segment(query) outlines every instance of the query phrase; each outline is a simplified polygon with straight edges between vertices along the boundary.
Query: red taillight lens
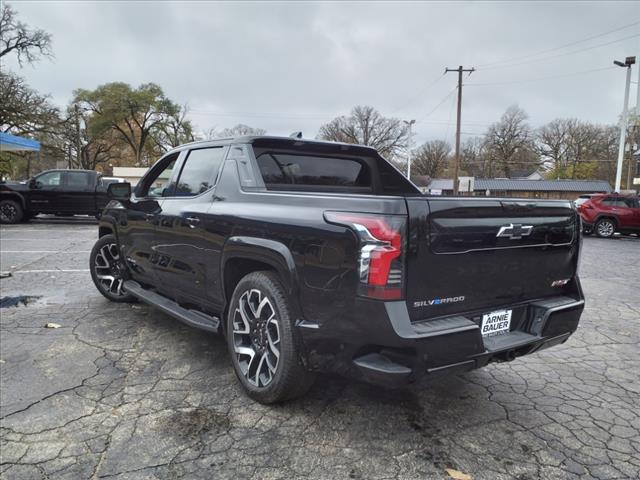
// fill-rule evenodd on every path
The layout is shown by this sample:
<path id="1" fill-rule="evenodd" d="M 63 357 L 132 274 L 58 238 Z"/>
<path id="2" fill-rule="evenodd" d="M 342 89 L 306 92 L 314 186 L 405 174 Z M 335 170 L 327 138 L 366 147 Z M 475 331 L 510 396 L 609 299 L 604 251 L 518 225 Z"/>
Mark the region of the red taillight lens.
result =
<path id="1" fill-rule="evenodd" d="M 366 296 L 383 299 L 397 299 L 402 298 L 403 277 L 403 263 L 402 258 L 403 236 L 405 225 L 405 217 L 396 215 L 380 215 L 343 212 L 325 212 L 325 218 L 327 222 L 346 226 L 354 230 L 360 241 L 359 269 L 360 285 L 360 293 Z"/>

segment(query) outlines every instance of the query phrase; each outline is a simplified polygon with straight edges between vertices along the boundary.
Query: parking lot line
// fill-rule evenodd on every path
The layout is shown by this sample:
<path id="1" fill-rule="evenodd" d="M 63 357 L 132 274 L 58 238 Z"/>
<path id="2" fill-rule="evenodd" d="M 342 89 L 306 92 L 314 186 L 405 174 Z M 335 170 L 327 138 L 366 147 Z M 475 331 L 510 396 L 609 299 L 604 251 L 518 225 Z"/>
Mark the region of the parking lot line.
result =
<path id="1" fill-rule="evenodd" d="M 88 272 L 91 270 L 87 269 L 44 269 L 42 270 L 16 270 L 11 272 L 12 274 L 23 273 L 69 273 Z"/>
<path id="2" fill-rule="evenodd" d="M 22 250 L 1 250 L 0 248 L 0 253 L 71 253 L 75 254 L 80 253 L 90 253 L 90 251 L 80 251 L 72 250 L 74 251 L 60 250 L 53 251 L 49 250 L 38 250 L 34 251 Z"/>
<path id="3" fill-rule="evenodd" d="M 55 239 L 47 238 L 8 238 L 0 236 L 0 240 L 1 242 L 8 241 L 44 241 L 48 242 L 55 241 L 63 241 L 68 239 L 66 238 L 59 238 Z M 93 239 L 87 239 L 87 241 L 88 241 Z"/>
<path id="4" fill-rule="evenodd" d="M 5 229 L 0 230 L 0 233 L 10 233 L 21 232 L 19 233 L 26 232 L 51 232 L 78 233 L 82 233 L 86 232 L 87 233 L 91 232 L 96 228 L 92 227 L 93 228 L 75 229 L 64 229 L 66 230 L 58 229 L 21 229 L 17 228 Z"/>

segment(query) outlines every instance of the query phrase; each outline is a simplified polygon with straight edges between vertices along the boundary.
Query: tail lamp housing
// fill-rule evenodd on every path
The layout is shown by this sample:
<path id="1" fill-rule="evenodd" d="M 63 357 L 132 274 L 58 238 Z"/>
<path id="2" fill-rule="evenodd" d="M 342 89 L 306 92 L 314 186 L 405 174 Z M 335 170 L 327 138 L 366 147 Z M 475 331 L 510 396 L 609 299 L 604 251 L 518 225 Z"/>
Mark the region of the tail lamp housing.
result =
<path id="1" fill-rule="evenodd" d="M 379 299 L 394 300 L 403 298 L 404 274 L 404 260 L 403 255 L 406 224 L 405 216 L 395 215 L 385 215 L 343 212 L 324 212 L 325 220 L 329 223 L 348 227 L 355 233 L 359 241 L 358 271 L 359 279 L 358 293 L 363 296 Z"/>

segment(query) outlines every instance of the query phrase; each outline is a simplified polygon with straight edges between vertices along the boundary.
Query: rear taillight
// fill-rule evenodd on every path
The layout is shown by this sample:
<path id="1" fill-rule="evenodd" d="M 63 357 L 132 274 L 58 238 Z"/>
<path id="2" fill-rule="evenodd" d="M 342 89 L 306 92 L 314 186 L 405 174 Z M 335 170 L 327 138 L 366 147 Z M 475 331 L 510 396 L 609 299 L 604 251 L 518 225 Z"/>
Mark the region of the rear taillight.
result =
<path id="1" fill-rule="evenodd" d="M 403 295 L 403 282 L 404 278 L 403 263 L 403 246 L 405 226 L 405 217 L 396 215 L 384 215 L 343 212 L 324 212 L 325 220 L 330 223 L 349 227 L 355 232 L 359 240 L 359 294 L 369 297 L 381 299 L 401 299 Z"/>

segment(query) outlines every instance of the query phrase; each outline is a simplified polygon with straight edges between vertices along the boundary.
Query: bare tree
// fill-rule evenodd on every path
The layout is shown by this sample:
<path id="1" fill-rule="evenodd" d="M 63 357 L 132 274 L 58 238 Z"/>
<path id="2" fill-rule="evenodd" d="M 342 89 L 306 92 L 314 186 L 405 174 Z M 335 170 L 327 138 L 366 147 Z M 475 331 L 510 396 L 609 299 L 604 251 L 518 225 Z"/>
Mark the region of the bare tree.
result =
<path id="1" fill-rule="evenodd" d="M 16 54 L 19 65 L 22 66 L 23 62 L 32 63 L 39 59 L 40 56 L 52 56 L 51 45 L 51 35 L 43 30 L 39 29 L 32 30 L 25 24 L 17 20 L 16 12 L 10 5 L 5 3 L 1 8 L 0 15 L 0 59 L 8 54 L 12 53 Z"/>
<path id="2" fill-rule="evenodd" d="M 205 134 L 208 139 L 213 139 L 234 137 L 245 136 L 258 136 L 266 134 L 266 130 L 259 128 L 252 127 L 244 124 L 238 124 L 233 127 L 229 128 L 225 128 L 221 130 L 214 128 L 209 129 Z"/>
<path id="3" fill-rule="evenodd" d="M 447 167 L 451 151 L 451 147 L 446 141 L 440 140 L 433 140 L 425 143 L 416 149 L 411 153 L 412 163 L 412 170 L 417 175 L 424 175 L 435 178 L 441 175 Z"/>
<path id="4" fill-rule="evenodd" d="M 28 86 L 22 78 L 10 72 L 0 72 L 0 131 L 24 135 L 46 132 L 55 130 L 57 125 L 61 122 L 58 109 L 50 103 L 49 99 Z"/>
<path id="5" fill-rule="evenodd" d="M 193 127 L 190 121 L 185 118 L 189 110 L 186 104 L 176 111 L 172 113 L 162 122 L 158 124 L 151 134 L 151 138 L 155 142 L 161 153 L 165 152 L 182 144 L 194 141 L 195 137 L 193 131 Z"/>
<path id="6" fill-rule="evenodd" d="M 489 178 L 495 176 L 495 170 L 494 165 L 490 157 L 487 153 L 484 139 L 481 137 L 471 137 L 464 141 L 461 147 L 461 169 L 469 175 L 481 178 Z"/>
<path id="7" fill-rule="evenodd" d="M 557 119 L 541 127 L 538 131 L 538 150 L 542 160 L 549 169 L 554 169 L 559 167 L 564 168 L 568 165 L 568 139 L 570 127 L 569 120 L 563 119 Z"/>
<path id="8" fill-rule="evenodd" d="M 391 160 L 401 155 L 408 145 L 410 130 L 400 119 L 383 116 L 371 106 L 355 106 L 349 116 L 341 116 L 334 119 L 330 122 L 321 126 L 318 135 L 320 139 L 346 143 L 367 145 L 376 148 L 381 155 Z"/>
<path id="9" fill-rule="evenodd" d="M 515 170 L 527 168 L 531 169 L 539 166 L 539 159 L 535 149 L 533 132 L 527 121 L 527 113 L 515 105 L 508 108 L 499 121 L 490 126 L 485 136 L 485 147 L 490 159 L 498 171 L 506 177 L 510 177 Z"/>

